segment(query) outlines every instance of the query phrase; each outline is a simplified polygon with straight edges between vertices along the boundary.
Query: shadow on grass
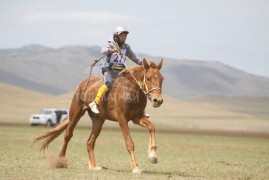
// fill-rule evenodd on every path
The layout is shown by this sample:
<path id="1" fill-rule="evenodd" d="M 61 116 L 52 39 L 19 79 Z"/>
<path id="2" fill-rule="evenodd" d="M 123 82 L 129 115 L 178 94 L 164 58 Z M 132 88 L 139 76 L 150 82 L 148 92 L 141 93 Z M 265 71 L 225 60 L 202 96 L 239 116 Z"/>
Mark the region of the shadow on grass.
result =
<path id="1" fill-rule="evenodd" d="M 166 172 L 158 171 L 150 171 L 147 170 L 143 171 L 143 174 L 148 174 L 157 175 L 161 175 L 168 176 L 168 178 L 172 178 L 174 176 L 187 177 L 191 177 L 196 178 L 194 177 L 198 178 L 197 177 L 203 178 L 203 176 L 199 176 L 191 175 L 185 172 L 172 172 L 164 171 Z"/>
<path id="2" fill-rule="evenodd" d="M 144 170 L 142 169 L 141 175 L 153 175 L 168 176 L 166 177 L 171 178 L 177 176 L 189 178 L 204 178 L 204 176 L 198 176 L 197 174 L 197 176 L 189 174 L 185 172 L 177 172 L 161 171 L 154 171 Z M 132 174 L 132 171 L 130 170 L 121 170 L 112 168 L 108 168 L 105 170 L 115 171 L 119 173 L 125 173 L 129 174 L 128 173 Z"/>

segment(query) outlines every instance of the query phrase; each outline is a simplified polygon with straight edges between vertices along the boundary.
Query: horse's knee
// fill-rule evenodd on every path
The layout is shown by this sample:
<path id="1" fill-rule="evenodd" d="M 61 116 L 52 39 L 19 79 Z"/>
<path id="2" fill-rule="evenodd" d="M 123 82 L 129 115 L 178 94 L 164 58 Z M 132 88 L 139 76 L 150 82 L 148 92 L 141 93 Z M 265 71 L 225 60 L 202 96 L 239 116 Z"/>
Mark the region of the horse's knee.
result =
<path id="1" fill-rule="evenodd" d="M 93 149 L 95 144 L 95 141 L 90 139 L 90 141 L 89 139 L 86 143 L 87 148 L 89 149 Z"/>
<path id="2" fill-rule="evenodd" d="M 130 143 L 126 143 L 126 145 L 128 152 L 130 152 L 134 151 L 135 147 L 134 149 L 134 143 L 132 142 L 128 142 Z"/>
<path id="3" fill-rule="evenodd" d="M 86 144 L 87 148 L 87 150 L 88 152 L 92 150 L 94 146 L 93 143 L 88 141 Z"/>
<path id="4" fill-rule="evenodd" d="M 64 137 L 64 140 L 68 142 L 69 142 L 73 135 L 72 133 L 66 133 Z"/>
<path id="5" fill-rule="evenodd" d="M 150 124 L 148 127 L 148 130 L 151 131 L 155 131 L 155 125 L 154 124 Z"/>

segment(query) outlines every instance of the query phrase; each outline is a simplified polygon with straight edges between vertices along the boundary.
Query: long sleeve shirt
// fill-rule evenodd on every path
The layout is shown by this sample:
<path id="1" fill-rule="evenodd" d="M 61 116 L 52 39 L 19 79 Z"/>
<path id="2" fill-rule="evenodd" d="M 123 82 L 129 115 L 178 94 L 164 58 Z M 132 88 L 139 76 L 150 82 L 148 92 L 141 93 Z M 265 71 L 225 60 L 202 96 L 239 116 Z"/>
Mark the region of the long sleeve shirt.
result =
<path id="1" fill-rule="evenodd" d="M 120 47 L 121 51 L 125 53 L 125 56 L 126 56 L 134 62 L 139 65 L 142 63 L 142 60 L 138 57 L 136 55 L 132 50 L 130 46 L 126 43 L 124 44 Z M 107 61 L 111 63 L 115 63 L 112 61 L 111 62 L 111 57 L 113 53 L 111 55 L 111 50 L 115 48 L 116 46 L 115 42 L 113 40 L 109 40 L 107 44 L 101 49 L 101 53 L 107 56 Z M 125 59 L 125 57 L 123 58 Z"/>

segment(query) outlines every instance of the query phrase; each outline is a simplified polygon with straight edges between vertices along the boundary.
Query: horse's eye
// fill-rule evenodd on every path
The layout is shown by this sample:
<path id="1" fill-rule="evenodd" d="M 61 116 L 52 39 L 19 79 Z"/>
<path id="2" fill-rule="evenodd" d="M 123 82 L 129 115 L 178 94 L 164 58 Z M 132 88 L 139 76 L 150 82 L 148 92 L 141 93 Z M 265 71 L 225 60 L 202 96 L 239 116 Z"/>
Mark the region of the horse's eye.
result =
<path id="1" fill-rule="evenodd" d="M 150 81 L 150 77 L 145 78 L 148 80 L 146 81 Z"/>

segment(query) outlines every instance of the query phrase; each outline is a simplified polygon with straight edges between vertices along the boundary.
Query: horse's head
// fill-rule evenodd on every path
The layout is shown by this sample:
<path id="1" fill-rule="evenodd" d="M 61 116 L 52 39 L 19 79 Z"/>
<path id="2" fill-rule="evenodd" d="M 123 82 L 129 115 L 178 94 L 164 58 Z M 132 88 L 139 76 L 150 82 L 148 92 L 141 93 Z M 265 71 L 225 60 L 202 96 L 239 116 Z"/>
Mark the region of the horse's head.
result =
<path id="1" fill-rule="evenodd" d="M 148 94 L 148 96 L 150 100 L 155 108 L 160 106 L 163 102 L 162 93 L 162 83 L 164 78 L 163 77 L 160 72 L 160 70 L 162 67 L 163 60 L 161 58 L 161 60 L 157 65 L 153 62 L 151 61 L 149 64 L 144 58 L 143 60 L 143 64 L 145 71 L 144 78 L 144 82 L 145 90 Z"/>

